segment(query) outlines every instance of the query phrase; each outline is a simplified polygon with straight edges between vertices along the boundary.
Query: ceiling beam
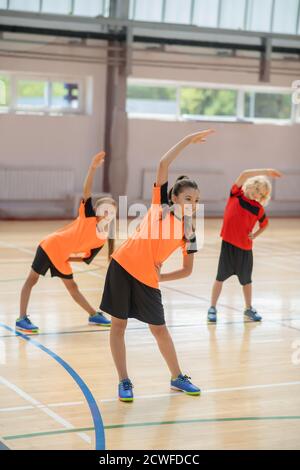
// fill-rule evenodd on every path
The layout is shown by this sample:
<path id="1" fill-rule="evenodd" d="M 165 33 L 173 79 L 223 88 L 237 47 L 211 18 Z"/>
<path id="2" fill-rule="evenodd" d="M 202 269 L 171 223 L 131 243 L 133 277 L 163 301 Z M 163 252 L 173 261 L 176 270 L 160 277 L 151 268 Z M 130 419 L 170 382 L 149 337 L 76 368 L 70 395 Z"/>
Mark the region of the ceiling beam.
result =
<path id="1" fill-rule="evenodd" d="M 75 37 L 89 39 L 127 41 L 127 30 L 131 31 L 132 41 L 137 42 L 189 46 L 250 51 L 264 52 L 266 43 L 272 40 L 273 46 L 272 52 L 300 54 L 300 36 L 283 34 L 248 31 L 232 30 L 220 28 L 204 28 L 193 25 L 187 25 L 139 21 L 131 21 L 125 18 L 107 18 L 101 17 L 93 18 L 79 17 L 72 17 L 64 15 L 40 14 L 0 10 L 0 32 L 23 33 L 64 37 Z"/>

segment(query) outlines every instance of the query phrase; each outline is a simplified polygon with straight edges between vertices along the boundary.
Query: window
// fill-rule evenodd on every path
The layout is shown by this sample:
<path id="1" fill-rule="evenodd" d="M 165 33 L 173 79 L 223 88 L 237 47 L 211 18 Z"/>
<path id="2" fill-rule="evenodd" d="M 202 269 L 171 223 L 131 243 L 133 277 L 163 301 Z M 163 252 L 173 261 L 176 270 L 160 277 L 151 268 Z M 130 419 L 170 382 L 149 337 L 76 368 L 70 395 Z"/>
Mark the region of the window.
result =
<path id="1" fill-rule="evenodd" d="M 176 115 L 177 109 L 176 87 L 158 86 L 129 85 L 127 91 L 127 109 L 128 113 L 143 114 Z"/>
<path id="2" fill-rule="evenodd" d="M 151 2 L 141 2 L 131 1 L 130 18 L 142 21 L 158 21 L 158 22 L 162 20 L 163 4 L 163 0 L 151 0 Z"/>
<path id="3" fill-rule="evenodd" d="M 279 33 L 288 33 L 297 34 L 297 17 L 299 2 L 299 0 L 275 0 L 274 10 L 273 31 Z"/>
<path id="4" fill-rule="evenodd" d="M 249 0 L 248 8 L 247 29 L 255 31 L 270 31 L 271 24 L 272 10 L 272 4 L 273 0 L 264 0 L 263 2 L 260 0 Z"/>
<path id="5" fill-rule="evenodd" d="M 43 0 L 42 5 L 42 12 L 46 13 L 61 14 L 70 14 L 71 12 L 72 7 L 71 0 Z"/>
<path id="6" fill-rule="evenodd" d="M 218 20 L 218 16 L 219 0 L 211 0 L 208 2 L 205 0 L 198 0 L 194 6 L 193 23 L 196 25 L 206 27 L 217 27 Z"/>
<path id="7" fill-rule="evenodd" d="M 95 17 L 100 15 L 107 16 L 108 16 L 109 12 L 109 0 L 75 0 L 73 14 L 75 15 L 88 16 Z"/>
<path id="8" fill-rule="evenodd" d="M 55 109 L 59 108 L 60 109 L 79 109 L 79 87 L 78 83 L 58 82 L 52 82 L 51 91 L 51 98 L 50 107 Z"/>
<path id="9" fill-rule="evenodd" d="M 300 110 L 300 103 L 292 104 L 292 89 L 282 88 L 234 86 L 217 84 L 195 84 L 171 81 L 172 82 L 162 81 L 131 79 L 128 84 L 127 95 L 127 110 L 130 116 L 142 118 L 150 116 L 157 119 L 220 121 L 229 122 L 242 121 L 250 121 L 256 123 L 268 122 L 282 124 L 299 122 Z"/>
<path id="10" fill-rule="evenodd" d="M 9 106 L 10 100 L 10 86 L 9 77 L 0 74 L 0 112 L 5 111 L 8 106 Z"/>
<path id="11" fill-rule="evenodd" d="M 221 4 L 220 19 L 220 27 L 224 28 L 233 29 L 244 29 L 245 9 L 245 0 L 222 0 Z"/>
<path id="12" fill-rule="evenodd" d="M 24 109 L 30 109 L 46 108 L 48 99 L 47 96 L 47 82 L 43 81 L 29 80 L 17 80 L 17 97 L 16 102 L 17 108 Z"/>
<path id="13" fill-rule="evenodd" d="M 297 20 L 299 14 L 300 0 L 150 0 L 130 0 L 130 18 L 146 21 L 160 21 L 174 23 L 189 24 L 193 24 L 206 27 L 219 27 L 229 29 L 236 29 L 269 32 L 273 31 L 278 33 L 297 34 Z M 300 23 L 298 23 L 298 28 L 300 28 Z"/>
<path id="14" fill-rule="evenodd" d="M 245 117 L 249 118 L 270 119 L 279 119 L 287 120 L 291 119 L 292 103 L 291 94 L 282 94 L 269 93 L 254 92 L 250 93 L 245 93 Z"/>
<path id="15" fill-rule="evenodd" d="M 40 7 L 40 0 L 10 0 L 9 5 L 9 9 L 14 10 L 27 11 L 38 12 Z"/>
<path id="16" fill-rule="evenodd" d="M 100 15 L 109 16 L 109 8 L 110 0 L 8 0 L 0 0 L 0 9 L 5 9 L 23 11 L 39 12 L 57 14 L 90 16 L 95 17 Z"/>
<path id="17" fill-rule="evenodd" d="M 198 88 L 188 88 L 182 87 L 180 95 L 180 111 L 183 116 L 211 116 L 209 117 L 225 116 L 236 117 L 237 92 L 233 90 L 212 89 Z"/>
<path id="18" fill-rule="evenodd" d="M 0 73 L 0 112 L 17 112 L 28 113 L 73 114 L 84 112 L 84 81 L 71 79 L 44 79 L 36 77 L 23 76 L 15 73 Z"/>
<path id="19" fill-rule="evenodd" d="M 164 21 L 169 23 L 173 23 L 190 24 L 191 22 L 191 0 L 166 0 L 165 10 L 164 15 Z"/>

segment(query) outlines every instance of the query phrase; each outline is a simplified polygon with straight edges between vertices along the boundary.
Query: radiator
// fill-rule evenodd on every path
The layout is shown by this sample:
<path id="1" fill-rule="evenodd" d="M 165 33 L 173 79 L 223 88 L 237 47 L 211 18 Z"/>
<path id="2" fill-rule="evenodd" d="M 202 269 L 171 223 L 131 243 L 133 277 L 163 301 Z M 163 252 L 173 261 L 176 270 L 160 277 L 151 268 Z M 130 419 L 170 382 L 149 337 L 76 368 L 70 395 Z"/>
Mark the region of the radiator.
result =
<path id="1" fill-rule="evenodd" d="M 73 196 L 75 189 L 75 178 L 73 169 L 67 169 L 59 168 L 55 169 L 39 168 L 0 168 L 0 200 L 61 200 Z"/>

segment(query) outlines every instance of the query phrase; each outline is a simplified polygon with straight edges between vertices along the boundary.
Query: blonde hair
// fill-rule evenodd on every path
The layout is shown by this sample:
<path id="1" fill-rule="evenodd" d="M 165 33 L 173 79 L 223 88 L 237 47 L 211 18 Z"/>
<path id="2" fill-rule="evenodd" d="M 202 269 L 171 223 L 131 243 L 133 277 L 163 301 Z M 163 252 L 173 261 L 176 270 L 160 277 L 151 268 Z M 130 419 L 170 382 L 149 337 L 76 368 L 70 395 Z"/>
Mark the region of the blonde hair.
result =
<path id="1" fill-rule="evenodd" d="M 244 193 L 247 198 L 249 195 L 249 199 L 254 199 L 262 205 L 265 206 L 267 205 L 271 197 L 272 187 L 271 182 L 264 176 L 257 176 L 248 178 L 242 187 Z M 251 193 L 256 192 L 259 197 L 252 197 Z"/>
<path id="2" fill-rule="evenodd" d="M 115 218 L 110 222 L 109 226 L 108 245 L 108 259 L 110 259 L 113 252 L 114 252 L 115 246 Z M 95 212 L 97 213 L 97 209 L 103 204 L 110 204 L 116 207 L 116 203 L 114 199 L 108 196 L 104 196 L 96 200 L 94 207 Z"/>

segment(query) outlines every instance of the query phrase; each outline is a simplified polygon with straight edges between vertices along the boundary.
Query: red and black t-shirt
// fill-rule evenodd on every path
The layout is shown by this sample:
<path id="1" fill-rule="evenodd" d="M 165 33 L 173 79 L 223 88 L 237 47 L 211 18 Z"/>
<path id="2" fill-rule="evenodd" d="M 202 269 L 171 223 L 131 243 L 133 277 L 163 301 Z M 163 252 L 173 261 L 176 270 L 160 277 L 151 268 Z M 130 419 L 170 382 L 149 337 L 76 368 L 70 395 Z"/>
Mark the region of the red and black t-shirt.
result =
<path id="1" fill-rule="evenodd" d="M 254 226 L 258 222 L 261 228 L 265 227 L 268 223 L 268 219 L 266 216 L 263 206 L 255 200 L 250 199 L 245 196 L 242 188 L 234 184 L 231 189 L 231 192 L 225 210 L 223 224 L 221 232 L 221 236 L 223 240 L 233 245 L 245 250 L 251 250 L 253 243 L 248 234 L 253 231 Z"/>

